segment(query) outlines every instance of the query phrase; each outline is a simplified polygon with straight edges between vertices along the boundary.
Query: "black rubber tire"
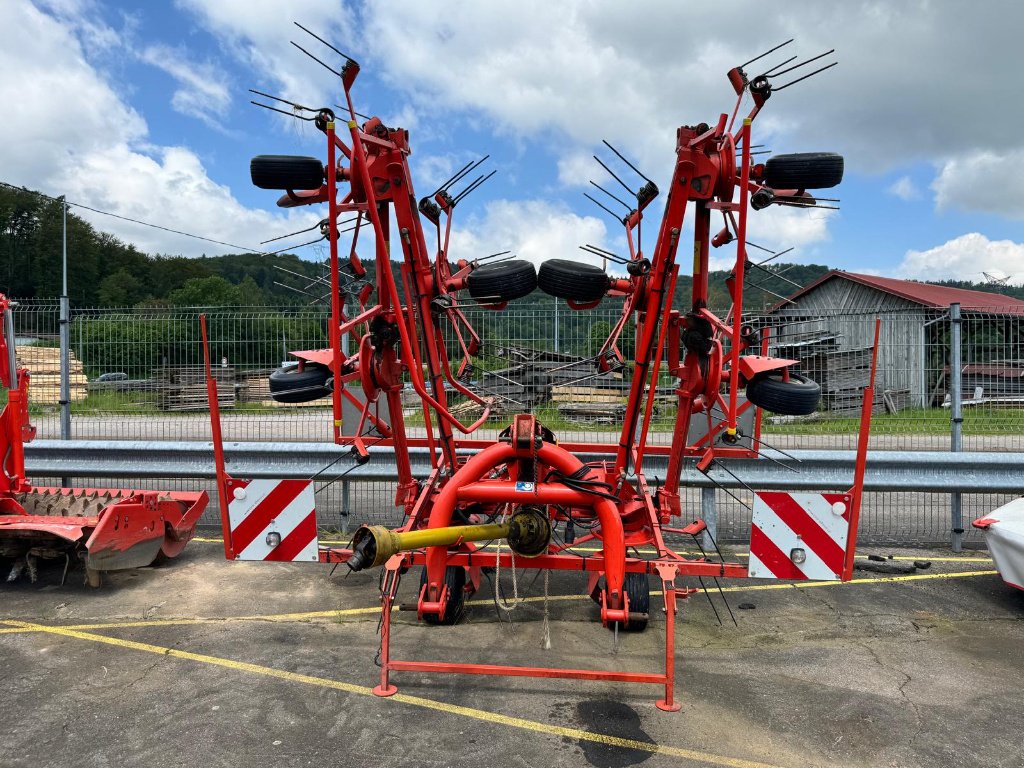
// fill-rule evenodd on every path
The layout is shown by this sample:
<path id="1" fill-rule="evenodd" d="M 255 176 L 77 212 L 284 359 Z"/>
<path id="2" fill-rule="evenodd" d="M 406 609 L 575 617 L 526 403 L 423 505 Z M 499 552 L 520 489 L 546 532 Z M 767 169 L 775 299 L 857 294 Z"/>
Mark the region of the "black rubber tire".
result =
<path id="1" fill-rule="evenodd" d="M 773 413 L 781 415 L 809 415 L 816 410 L 821 398 L 821 389 L 819 384 L 808 378 L 799 374 L 790 372 L 788 381 L 784 381 L 780 372 L 769 372 L 756 376 L 748 382 L 746 389 L 746 397 L 753 404 Z"/>
<path id="2" fill-rule="evenodd" d="M 837 153 L 816 152 L 775 155 L 765 163 L 764 182 L 773 189 L 821 189 L 835 187 L 842 181 L 844 170 L 844 158 Z"/>
<path id="3" fill-rule="evenodd" d="M 531 293 L 537 287 L 537 274 L 533 263 L 523 260 L 513 260 L 494 264 L 481 266 L 471 272 L 467 278 L 466 284 L 472 298 L 482 304 L 497 304 L 521 298 Z"/>
<path id="4" fill-rule="evenodd" d="M 466 569 L 460 566 L 448 566 L 446 570 L 445 581 L 449 591 L 449 597 L 443 617 L 425 613 L 423 618 L 426 623 L 436 625 L 444 625 L 448 626 L 456 624 L 461 618 L 465 609 L 465 593 Z M 420 583 L 420 590 L 427 582 L 427 574 L 426 567 L 422 568 Z"/>
<path id="5" fill-rule="evenodd" d="M 650 587 L 647 574 L 637 573 L 625 573 L 624 590 L 628 598 L 630 613 L 650 614 Z M 623 625 L 618 622 L 613 622 L 608 625 L 608 629 L 614 629 L 617 624 L 621 631 L 636 632 L 642 632 L 648 627 L 648 620 L 633 620 L 627 625 Z M 590 597 L 600 604 L 600 592 L 596 592 Z M 600 585 L 601 592 L 606 589 L 606 582 L 603 578 Z"/>
<path id="6" fill-rule="evenodd" d="M 650 587 L 647 573 L 628 573 L 625 575 L 624 588 L 628 599 L 630 612 L 649 614 L 650 610 Z M 648 620 L 632 620 L 622 628 L 630 632 L 642 632 L 647 628 Z"/>
<path id="7" fill-rule="evenodd" d="M 327 366 L 316 363 L 306 362 L 302 371 L 296 366 L 287 366 L 273 371 L 269 377 L 269 390 L 273 400 L 284 403 L 300 403 L 309 402 L 327 396 L 331 393 L 329 385 L 331 373 Z"/>
<path id="8" fill-rule="evenodd" d="M 325 176 L 323 163 L 318 158 L 303 156 L 271 155 L 254 156 L 249 164 L 252 183 L 259 188 L 273 190 L 319 190 L 324 182 Z"/>
<path id="9" fill-rule="evenodd" d="M 543 263 L 538 273 L 538 287 L 547 294 L 560 298 L 581 302 L 592 302 L 603 298 L 608 289 L 610 280 L 607 274 L 601 268 L 594 265 L 561 259 L 552 259 Z"/>

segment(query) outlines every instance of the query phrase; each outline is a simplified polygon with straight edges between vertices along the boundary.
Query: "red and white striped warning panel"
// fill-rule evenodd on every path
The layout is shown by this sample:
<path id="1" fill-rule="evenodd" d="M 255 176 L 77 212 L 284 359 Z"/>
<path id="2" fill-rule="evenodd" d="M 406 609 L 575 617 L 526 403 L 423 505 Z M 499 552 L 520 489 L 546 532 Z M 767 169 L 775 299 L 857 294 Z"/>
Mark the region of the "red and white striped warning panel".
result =
<path id="1" fill-rule="evenodd" d="M 311 481 L 264 479 L 247 480 L 232 478 L 228 481 L 230 497 L 228 508 L 232 549 L 237 560 L 280 561 L 319 561 L 318 539 L 313 485 Z"/>
<path id="2" fill-rule="evenodd" d="M 850 493 L 807 493 L 761 492 L 754 495 L 748 576 L 756 578 L 807 580 L 841 580 L 848 537 L 851 497 Z"/>

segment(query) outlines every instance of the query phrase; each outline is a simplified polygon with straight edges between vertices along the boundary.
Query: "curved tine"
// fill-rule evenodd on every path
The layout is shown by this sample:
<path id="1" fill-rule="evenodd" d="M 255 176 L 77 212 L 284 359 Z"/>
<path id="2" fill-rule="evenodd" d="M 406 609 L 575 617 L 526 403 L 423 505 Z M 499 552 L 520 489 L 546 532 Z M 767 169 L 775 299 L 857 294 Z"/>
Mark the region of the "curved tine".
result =
<path id="1" fill-rule="evenodd" d="M 488 159 L 490 156 L 489 154 L 476 161 L 470 161 L 446 181 L 436 190 L 431 195 L 431 197 L 443 191 L 448 191 L 452 186 L 458 182 Z"/>
<path id="2" fill-rule="evenodd" d="M 631 189 L 599 158 L 595 155 L 593 155 L 593 159 L 613 177 L 624 189 L 635 197 L 639 194 Z"/>
<path id="3" fill-rule="evenodd" d="M 785 69 L 770 75 L 773 77 L 777 77 L 781 75 L 795 70 L 835 52 L 835 48 L 830 50 Z M 761 76 L 768 76 L 767 72 Z"/>
<path id="4" fill-rule="evenodd" d="M 365 120 L 371 119 L 371 116 L 366 115 L 362 113 L 352 110 L 353 114 Z M 346 111 L 350 108 L 335 104 L 333 106 L 340 110 Z"/>
<path id="5" fill-rule="evenodd" d="M 614 262 L 622 265 L 629 264 L 628 260 L 610 253 L 601 250 L 588 245 L 582 245 L 577 247 L 583 251 L 602 258 L 605 259 L 609 259 Z"/>
<path id="6" fill-rule="evenodd" d="M 605 145 L 629 167 L 642 178 L 649 183 L 654 184 L 653 180 L 652 180 L 644 174 L 621 153 L 612 145 L 606 140 L 601 140 Z"/>
<path id="7" fill-rule="evenodd" d="M 342 74 L 325 63 L 302 47 L 293 41 L 289 41 L 291 44 L 326 69 L 340 78 Z"/>
<path id="8" fill-rule="evenodd" d="M 358 64 L 356 61 L 346 54 L 301 24 L 297 22 L 293 22 L 293 24 L 344 58 L 348 61 Z"/>
<path id="9" fill-rule="evenodd" d="M 321 219 L 319 222 L 310 227 L 262 241 L 259 241 L 261 245 L 279 240 L 299 234 L 311 231 L 318 229 L 328 222 L 328 219 Z"/>
<path id="10" fill-rule="evenodd" d="M 289 105 L 302 110 L 314 112 L 318 112 L 319 110 L 311 108 L 305 106 L 289 100 L 266 93 L 251 88 L 247 91 L 282 103 L 290 104 Z"/>
<path id="11" fill-rule="evenodd" d="M 281 113 L 299 120 L 308 121 L 314 121 L 316 117 L 306 117 L 284 110 L 252 100 L 250 100 L 250 103 L 256 106 Z"/>
<path id="12" fill-rule="evenodd" d="M 455 197 L 452 204 L 454 206 L 492 177 L 497 173 L 497 168 L 486 175 L 479 177 L 464 190 Z"/>
<path id="13" fill-rule="evenodd" d="M 742 64 L 738 66 L 741 69 L 756 61 L 793 42 L 794 38 L 792 38 L 782 43 Z"/>
<path id="14" fill-rule="evenodd" d="M 828 65 L 781 86 L 773 87 L 773 92 L 777 92 L 789 87 L 822 72 L 835 66 L 839 63 L 838 62 L 834 62 Z"/>
<path id="15" fill-rule="evenodd" d="M 488 260 L 494 258 L 498 257 L 505 256 L 511 253 L 510 249 L 505 251 L 493 253 L 493 254 L 475 259 L 475 261 L 480 262 Z"/>
<path id="16" fill-rule="evenodd" d="M 621 222 L 622 218 L 617 215 L 604 205 L 587 193 L 584 193 L 585 198 L 586 197 L 601 208 L 610 215 L 617 221 Z"/>
<path id="17" fill-rule="evenodd" d="M 617 202 L 623 205 L 627 210 L 629 212 L 633 210 L 633 206 L 626 203 L 592 180 L 590 180 L 589 183 L 599 190 L 603 192 L 611 198 Z"/>
<path id="18" fill-rule="evenodd" d="M 787 59 L 786 59 L 763 73 L 760 77 L 766 77 L 771 76 L 775 69 L 784 66 L 798 58 L 799 56 L 795 55 Z"/>

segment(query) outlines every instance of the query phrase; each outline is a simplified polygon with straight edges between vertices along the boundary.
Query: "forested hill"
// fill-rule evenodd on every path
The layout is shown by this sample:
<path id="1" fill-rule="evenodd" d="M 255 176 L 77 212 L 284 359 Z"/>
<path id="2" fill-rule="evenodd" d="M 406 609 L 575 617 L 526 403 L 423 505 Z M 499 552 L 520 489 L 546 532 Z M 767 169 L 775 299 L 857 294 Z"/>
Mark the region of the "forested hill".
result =
<path id="1" fill-rule="evenodd" d="M 138 305 L 209 306 L 309 306 L 311 297 L 298 292 L 326 274 L 323 265 L 286 254 L 271 256 L 247 253 L 195 258 L 147 254 L 96 228 L 68 210 L 69 296 L 74 307 L 129 307 Z M 20 299 L 59 297 L 61 289 L 62 203 L 29 191 L 0 186 L 0 292 Z M 770 306 L 799 287 L 808 284 L 828 271 L 825 265 L 772 263 L 763 270 L 752 269 L 748 277 L 745 304 L 751 309 Z M 727 272 L 712 272 L 710 306 L 724 309 L 730 303 L 724 282 Z M 945 285 L 998 292 L 1024 299 L 1024 287 L 983 285 L 963 282 L 949 282 Z M 681 273 L 676 290 L 677 307 L 689 304 L 690 277 Z M 538 291 L 517 302 L 518 307 L 543 306 L 554 300 Z M 328 292 L 315 284 L 308 292 L 320 296 Z M 375 264 L 364 261 L 372 281 Z"/>

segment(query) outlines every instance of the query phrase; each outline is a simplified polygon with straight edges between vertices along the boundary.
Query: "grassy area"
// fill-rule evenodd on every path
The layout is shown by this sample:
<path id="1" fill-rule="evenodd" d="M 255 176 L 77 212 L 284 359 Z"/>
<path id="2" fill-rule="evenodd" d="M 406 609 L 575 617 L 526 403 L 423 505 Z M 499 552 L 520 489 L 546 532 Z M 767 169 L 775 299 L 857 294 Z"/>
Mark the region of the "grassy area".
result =
<path id="1" fill-rule="evenodd" d="M 950 413 L 949 409 L 935 408 L 931 409 L 908 409 L 895 414 L 875 414 L 872 419 L 872 433 L 879 434 L 949 435 L 950 430 Z M 994 408 L 965 408 L 963 415 L 963 434 L 968 435 L 994 435 L 1010 433 L 1017 434 L 1024 433 L 1024 409 Z M 772 425 L 765 419 L 762 430 L 767 434 L 856 434 L 859 430 L 860 418 L 828 418 L 826 414 L 823 418 L 813 421 Z"/>
<path id="2" fill-rule="evenodd" d="M 155 400 L 155 393 L 139 392 L 89 391 L 85 399 L 71 404 L 72 413 L 81 415 L 122 411 L 129 412 L 134 414 L 159 413 Z"/>

